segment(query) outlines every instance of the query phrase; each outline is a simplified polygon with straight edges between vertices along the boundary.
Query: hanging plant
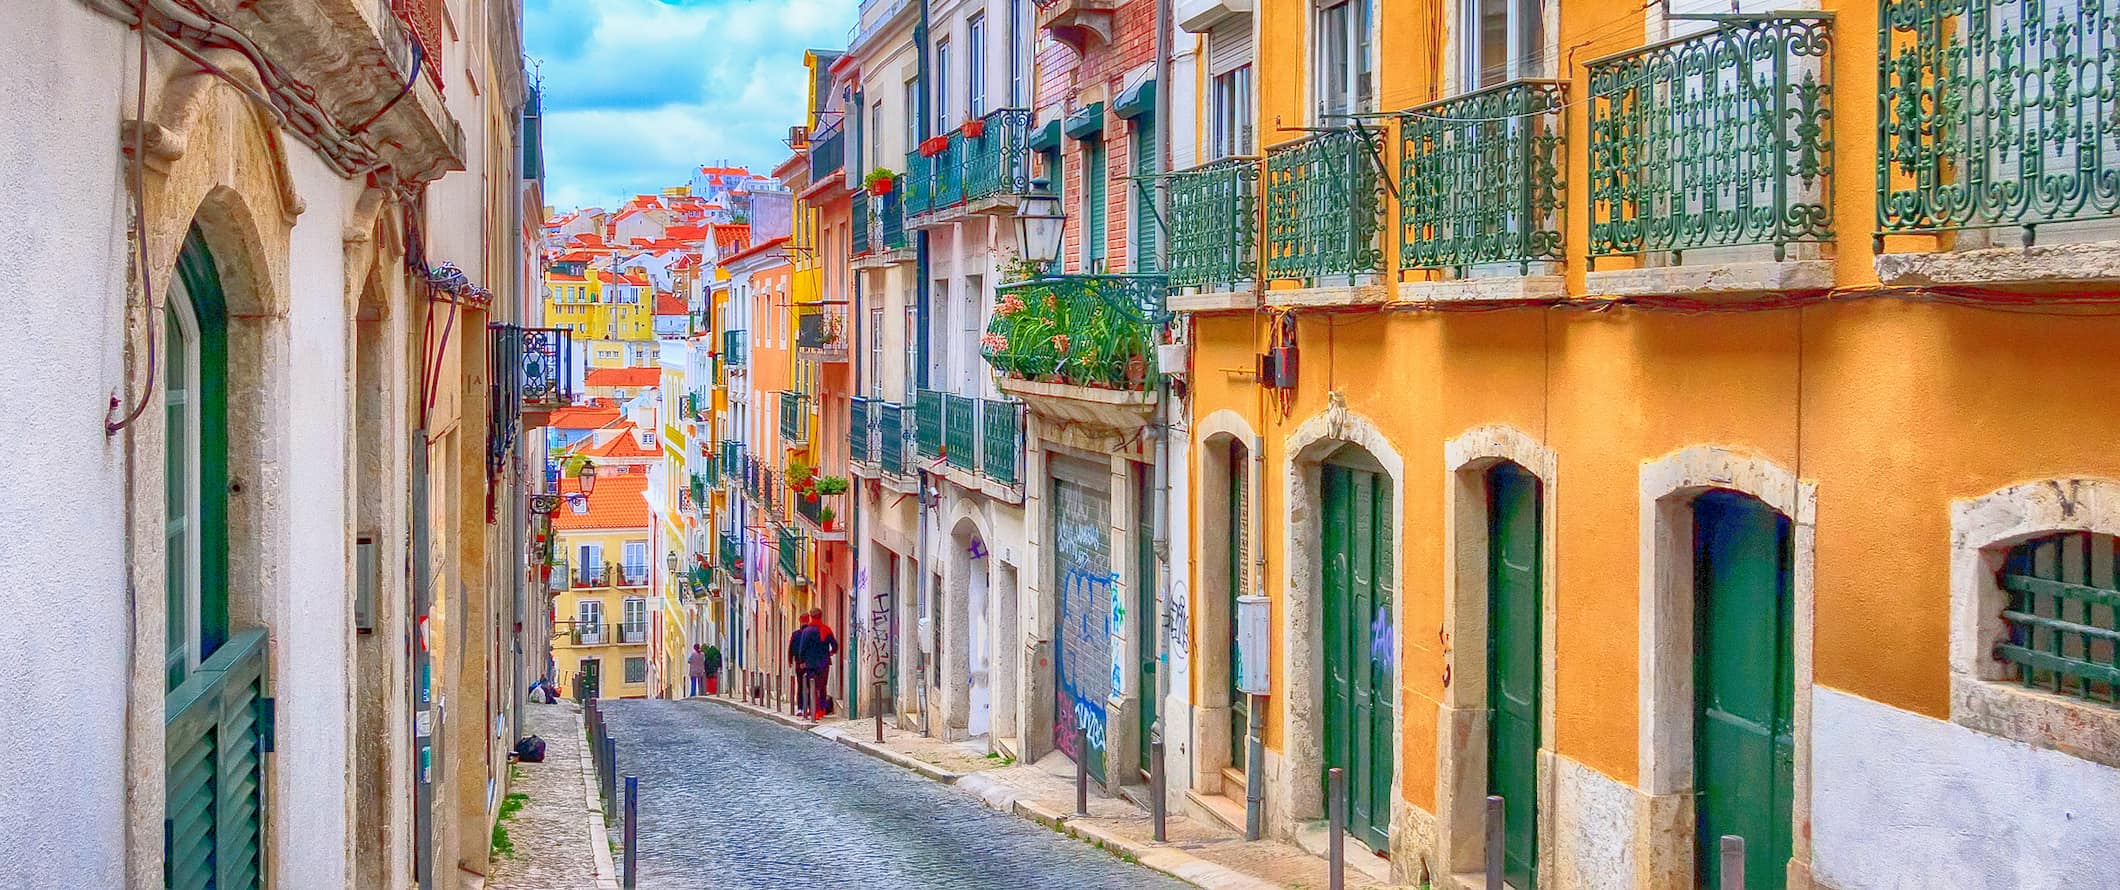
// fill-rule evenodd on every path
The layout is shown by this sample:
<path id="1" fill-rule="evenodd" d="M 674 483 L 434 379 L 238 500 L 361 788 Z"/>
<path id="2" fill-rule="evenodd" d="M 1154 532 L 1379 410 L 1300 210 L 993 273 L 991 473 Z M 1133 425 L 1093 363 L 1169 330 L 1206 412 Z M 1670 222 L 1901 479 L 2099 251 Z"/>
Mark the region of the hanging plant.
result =
<path id="1" fill-rule="evenodd" d="M 871 194 L 879 197 L 890 193 L 895 185 L 896 175 L 891 171 L 880 166 L 867 174 L 863 181 L 864 186 Z"/>

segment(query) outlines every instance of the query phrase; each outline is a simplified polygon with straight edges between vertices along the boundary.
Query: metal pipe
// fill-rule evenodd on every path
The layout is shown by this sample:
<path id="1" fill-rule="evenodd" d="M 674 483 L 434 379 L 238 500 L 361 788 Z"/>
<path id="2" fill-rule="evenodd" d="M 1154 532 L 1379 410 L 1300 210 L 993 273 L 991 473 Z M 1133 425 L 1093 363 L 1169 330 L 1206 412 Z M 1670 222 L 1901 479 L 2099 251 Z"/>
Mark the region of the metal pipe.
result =
<path id="1" fill-rule="evenodd" d="M 1718 886 L 1727 890 L 1745 890 L 1745 842 L 1742 837 L 1733 835 L 1722 835 L 1720 839 L 1720 869 Z"/>
<path id="2" fill-rule="evenodd" d="M 1086 766 L 1088 756 L 1086 724 L 1078 722 L 1076 727 L 1075 782 L 1075 816 L 1088 816 L 1088 774 Z"/>
<path id="3" fill-rule="evenodd" d="M 1263 807 L 1263 740 L 1263 695 L 1250 695 L 1248 704 L 1246 766 L 1246 817 L 1245 840 L 1258 841 L 1262 835 Z"/>
<path id="4" fill-rule="evenodd" d="M 1485 801 L 1484 822 L 1485 847 L 1484 854 L 1484 887 L 1488 890 L 1503 890 L 1506 836 L 1504 819 L 1506 804 L 1502 796 L 1488 796 Z"/>
<path id="5" fill-rule="evenodd" d="M 879 745 L 884 741 L 884 735 L 883 716 L 885 709 L 884 701 L 885 697 L 885 683 L 879 680 L 874 683 L 875 689 L 875 705 L 874 712 L 875 734 L 875 740 Z"/>
<path id="6" fill-rule="evenodd" d="M 1164 768 L 1165 741 L 1159 735 L 1152 738 L 1150 745 L 1151 767 L 1151 810 L 1153 831 L 1152 839 L 1159 843 L 1167 841 L 1166 821 L 1167 817 L 1166 787 L 1167 779 Z"/>
<path id="7" fill-rule="evenodd" d="M 623 878 L 622 887 L 629 890 L 636 887 L 637 877 L 638 778 L 628 774 L 624 779 L 623 826 Z"/>
<path id="8" fill-rule="evenodd" d="M 1345 890 L 1345 863 L 1344 844 L 1346 831 L 1347 793 L 1345 768 L 1335 767 L 1328 770 L 1328 890 Z"/>

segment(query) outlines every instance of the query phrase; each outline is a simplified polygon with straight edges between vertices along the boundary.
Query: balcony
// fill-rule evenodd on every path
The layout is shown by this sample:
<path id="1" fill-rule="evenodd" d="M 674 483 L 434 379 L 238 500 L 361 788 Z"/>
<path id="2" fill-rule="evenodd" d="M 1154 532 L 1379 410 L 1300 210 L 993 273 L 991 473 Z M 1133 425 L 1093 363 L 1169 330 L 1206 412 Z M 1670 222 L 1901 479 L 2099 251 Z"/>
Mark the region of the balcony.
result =
<path id="1" fill-rule="evenodd" d="M 1832 284 L 1827 260 L 1776 269 L 1795 246 L 1827 243 L 1833 236 L 1830 188 L 1833 139 L 1829 74 L 1830 17 L 1816 12 L 1721 18 L 1712 30 L 1589 61 L 1589 257 L 1592 271 L 1602 258 L 1629 257 L 1642 268 L 1593 277 L 1593 292 L 1624 294 L 1702 289 L 1687 278 L 1708 273 L 1674 273 L 1690 251 L 1707 251 L 1706 260 L 1726 265 L 1738 260 L 1766 277 L 1744 285 L 1728 270 L 1712 274 L 1732 290 L 1780 291 Z"/>
<path id="2" fill-rule="evenodd" d="M 920 459 L 929 460 L 941 457 L 943 453 L 943 429 L 945 412 L 942 393 L 924 389 L 917 392 L 914 405 L 915 417 L 915 441 Z"/>
<path id="3" fill-rule="evenodd" d="M 801 393 L 784 391 L 779 394 L 779 431 L 781 439 L 791 445 L 800 445 L 808 442 L 808 428 L 807 397 Z"/>
<path id="4" fill-rule="evenodd" d="M 522 328 L 511 325 L 496 325 L 493 330 L 496 367 L 513 364 L 519 368 L 519 373 L 506 376 L 517 381 L 519 388 L 515 401 L 519 402 L 523 426 L 528 427 L 542 426 L 553 410 L 572 404 L 576 395 L 568 370 L 572 360 L 572 335 L 570 330 L 555 328 Z"/>
<path id="5" fill-rule="evenodd" d="M 878 203 L 877 221 L 878 225 L 878 238 L 881 250 L 893 252 L 910 248 L 904 227 L 904 197 L 895 190 L 882 196 Z"/>
<path id="6" fill-rule="evenodd" d="M 696 516 L 707 500 L 710 473 L 693 473 L 690 478 L 688 492 L 692 508 L 689 512 Z"/>
<path id="7" fill-rule="evenodd" d="M 1324 132 L 1270 149 L 1265 163 L 1266 197 L 1265 247 L 1267 279 L 1299 282 L 1306 287 L 1361 284 L 1384 270 L 1384 254 L 1381 237 L 1385 197 L 1390 188 L 1381 168 L 1384 148 L 1383 130 L 1362 125 Z"/>
<path id="8" fill-rule="evenodd" d="M 836 508 L 824 502 L 821 495 L 797 493 L 793 498 L 796 515 L 803 520 L 814 540 L 821 542 L 842 542 L 847 540 L 847 533 Z"/>
<path id="9" fill-rule="evenodd" d="M 584 565 L 577 566 L 573 575 L 573 587 L 577 589 L 596 589 L 610 586 L 610 582 L 614 574 L 607 565 Z"/>
<path id="10" fill-rule="evenodd" d="M 749 459 L 746 454 L 744 443 L 726 439 L 720 444 L 721 451 L 719 461 L 722 482 L 726 484 L 740 484 L 743 480 L 744 468 Z"/>
<path id="11" fill-rule="evenodd" d="M 1878 234 L 1934 234 L 1941 254 L 1881 254 L 1877 270 L 1886 282 L 1981 285 L 2046 278 L 2045 284 L 2112 280 L 2111 243 L 2119 237 L 2120 177 L 2120 94 L 2113 89 L 2114 48 L 2120 41 L 2120 9 L 2113 0 L 2080 0 L 2062 5 L 2016 0 L 1942 5 L 1886 0 L 1882 5 L 1878 171 Z M 2104 241 L 2095 248 L 2061 242 Z"/>
<path id="12" fill-rule="evenodd" d="M 622 644 L 637 644 L 646 642 L 646 623 L 622 623 L 617 628 L 617 643 Z"/>
<path id="13" fill-rule="evenodd" d="M 1563 259 L 1563 166 L 1567 157 L 1562 113 L 1567 101 L 1565 81 L 1518 80 L 1408 110 L 1400 114 L 1401 269 L 1431 271 L 1461 279 L 1490 268 L 1529 275 L 1535 264 L 1557 264 Z"/>
<path id="14" fill-rule="evenodd" d="M 623 587 L 647 587 L 649 576 L 649 568 L 645 565 L 625 565 L 615 567 L 613 575 L 617 580 L 616 586 Z"/>
<path id="15" fill-rule="evenodd" d="M 806 536 L 797 529 L 782 527 L 778 533 L 778 566 L 782 575 L 798 586 L 807 586 L 808 579 L 804 572 L 806 564 L 805 556 Z"/>
<path id="16" fill-rule="evenodd" d="M 731 580 L 739 582 L 743 579 L 743 553 L 741 540 L 736 534 L 724 533 L 717 536 L 717 544 L 718 566 Z"/>
<path id="17" fill-rule="evenodd" d="M 577 621 L 570 630 L 569 638 L 571 644 L 577 646 L 592 645 L 604 645 L 612 642 L 611 637 L 616 635 L 610 633 L 606 626 L 599 624 L 584 624 Z"/>
<path id="18" fill-rule="evenodd" d="M 812 187 L 824 182 L 829 178 L 840 175 L 844 164 L 844 132 L 842 126 L 836 122 L 811 137 L 808 146 L 808 155 L 810 175 L 809 180 Z"/>
<path id="19" fill-rule="evenodd" d="M 906 171 L 893 193 L 902 195 L 902 216 L 907 217 L 916 217 L 927 212 L 929 208 L 929 172 L 932 166 L 931 161 L 916 149 L 907 153 L 905 164 Z"/>
<path id="20" fill-rule="evenodd" d="M 1258 185 L 1261 165 L 1257 158 L 1228 158 L 1170 175 L 1166 180 L 1167 217 L 1170 227 L 1169 282 L 1173 288 L 1194 288 L 1204 292 L 1232 291 L 1247 285 L 1257 277 Z"/>
<path id="21" fill-rule="evenodd" d="M 1022 407 L 1019 403 L 993 400 L 982 400 L 981 411 L 980 468 L 984 476 L 1006 487 L 1015 487 L 1021 480 L 1020 466 L 1023 450 L 1023 430 Z"/>
<path id="22" fill-rule="evenodd" d="M 871 209 L 871 195 L 865 188 L 855 191 L 850 197 L 850 227 L 849 256 L 855 258 L 867 256 L 871 252 L 873 215 Z"/>
<path id="23" fill-rule="evenodd" d="M 969 472 L 977 472 L 977 412 L 979 399 L 946 393 L 942 395 L 944 443 L 943 452 L 949 466 Z"/>
<path id="24" fill-rule="evenodd" d="M 875 405 L 878 450 L 877 462 L 882 473 L 888 476 L 906 476 L 912 463 L 908 455 L 908 443 L 905 433 L 903 405 L 881 401 Z"/>
<path id="25" fill-rule="evenodd" d="M 1069 275 L 1001 286 L 981 348 L 985 358 L 1000 376 L 1000 389 L 1026 402 L 1032 410 L 1059 420 L 1127 430 L 1140 427 L 1154 411 L 1155 395 L 1148 384 L 1155 371 L 1152 345 L 1169 315 L 1164 305 L 1166 279 L 1159 275 Z"/>
<path id="26" fill-rule="evenodd" d="M 823 363 L 845 363 L 848 359 L 846 307 L 842 305 L 796 306 L 797 318 L 796 345 L 799 356 Z"/>
<path id="27" fill-rule="evenodd" d="M 1011 108 L 992 111 L 980 118 L 980 136 L 967 138 L 964 143 L 964 200 L 975 209 L 985 209 L 986 204 L 1003 209 L 1015 206 L 1012 198 L 1028 191 L 1030 182 L 1030 152 L 1027 141 L 1036 115 L 1031 110 Z"/>
<path id="28" fill-rule="evenodd" d="M 865 397 L 854 397 L 849 399 L 848 446 L 849 462 L 857 464 L 867 464 L 874 461 L 876 450 L 873 445 L 875 430 L 873 416 L 870 410 L 870 400 Z"/>

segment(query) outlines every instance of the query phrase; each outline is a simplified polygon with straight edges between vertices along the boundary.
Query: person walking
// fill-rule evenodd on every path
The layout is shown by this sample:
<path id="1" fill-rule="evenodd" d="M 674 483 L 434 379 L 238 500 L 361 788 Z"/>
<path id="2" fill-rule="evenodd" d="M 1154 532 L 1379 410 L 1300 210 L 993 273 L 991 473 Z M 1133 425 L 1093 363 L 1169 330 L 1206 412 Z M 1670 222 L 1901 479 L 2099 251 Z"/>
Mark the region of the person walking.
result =
<path id="1" fill-rule="evenodd" d="M 695 644 L 688 656 L 689 682 L 688 696 L 696 696 L 701 695 L 704 687 L 705 673 L 705 662 L 703 647 L 699 644 Z"/>
<path id="2" fill-rule="evenodd" d="M 805 670 L 806 662 L 803 656 L 805 641 L 816 634 L 810 623 L 810 612 L 803 612 L 798 615 L 798 627 L 790 635 L 787 654 L 789 663 L 795 677 L 795 687 L 792 704 L 797 713 L 806 713 L 807 706 L 803 699 L 808 690 L 807 674 Z"/>
<path id="3" fill-rule="evenodd" d="M 813 609 L 807 616 L 810 633 L 803 642 L 802 653 L 804 676 L 808 683 L 807 698 L 811 719 L 821 721 L 826 714 L 831 661 L 838 653 L 840 648 L 836 637 L 824 622 L 822 609 Z"/>

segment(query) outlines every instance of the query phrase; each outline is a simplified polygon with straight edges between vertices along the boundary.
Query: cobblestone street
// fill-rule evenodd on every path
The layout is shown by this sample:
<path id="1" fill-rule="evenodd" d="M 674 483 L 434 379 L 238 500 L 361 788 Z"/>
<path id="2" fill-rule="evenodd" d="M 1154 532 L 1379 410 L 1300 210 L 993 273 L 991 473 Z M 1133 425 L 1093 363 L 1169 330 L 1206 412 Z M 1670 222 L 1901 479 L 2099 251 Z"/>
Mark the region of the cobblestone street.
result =
<path id="1" fill-rule="evenodd" d="M 640 778 L 640 886 L 777 890 L 824 887 L 1025 889 L 1034 888 L 1148 890 L 1186 885 L 1035 824 L 993 811 L 978 800 L 809 733 L 797 732 L 732 708 L 696 701 L 628 700 L 605 703 L 607 726 L 617 745 L 620 772 Z"/>

